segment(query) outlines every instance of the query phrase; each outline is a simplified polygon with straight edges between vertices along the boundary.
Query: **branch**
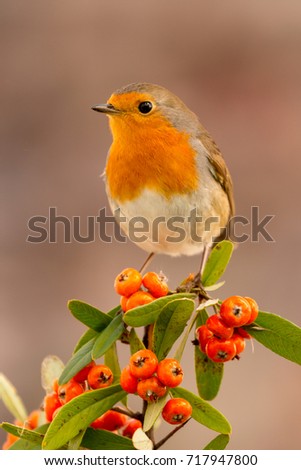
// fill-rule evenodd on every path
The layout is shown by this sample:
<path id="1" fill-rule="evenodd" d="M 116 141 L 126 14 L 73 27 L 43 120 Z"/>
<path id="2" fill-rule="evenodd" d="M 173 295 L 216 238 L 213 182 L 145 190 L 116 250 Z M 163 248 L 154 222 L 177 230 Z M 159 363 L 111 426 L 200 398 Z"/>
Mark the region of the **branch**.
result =
<path id="1" fill-rule="evenodd" d="M 169 439 L 182 428 L 186 425 L 191 418 L 189 418 L 189 419 L 174 429 L 168 434 L 160 441 L 154 446 L 154 450 L 156 450 L 158 449 Z"/>

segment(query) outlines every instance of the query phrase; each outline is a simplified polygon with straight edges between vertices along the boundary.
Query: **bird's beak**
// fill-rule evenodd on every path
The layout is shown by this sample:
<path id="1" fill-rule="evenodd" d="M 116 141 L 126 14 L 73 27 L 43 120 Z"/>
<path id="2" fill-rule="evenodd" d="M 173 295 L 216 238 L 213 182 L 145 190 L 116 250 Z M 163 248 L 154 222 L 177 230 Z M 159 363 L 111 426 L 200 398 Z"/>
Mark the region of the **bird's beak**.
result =
<path id="1" fill-rule="evenodd" d="M 115 108 L 112 104 L 108 103 L 109 104 L 101 104 L 92 106 L 92 110 L 103 113 L 108 114 L 116 114 L 120 112 L 119 110 Z"/>

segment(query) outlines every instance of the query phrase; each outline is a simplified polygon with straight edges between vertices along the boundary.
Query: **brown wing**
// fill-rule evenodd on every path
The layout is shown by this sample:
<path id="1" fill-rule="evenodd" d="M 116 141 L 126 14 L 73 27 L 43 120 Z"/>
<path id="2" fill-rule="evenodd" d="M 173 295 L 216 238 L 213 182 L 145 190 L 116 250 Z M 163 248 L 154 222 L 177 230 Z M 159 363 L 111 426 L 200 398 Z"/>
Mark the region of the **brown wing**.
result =
<path id="1" fill-rule="evenodd" d="M 200 127 L 200 132 L 198 136 L 208 153 L 207 157 L 209 164 L 209 169 L 212 175 L 221 186 L 224 190 L 227 195 L 229 201 L 230 209 L 230 218 L 234 215 L 235 211 L 235 206 L 233 192 L 233 186 L 231 177 L 225 162 L 220 151 L 218 147 L 209 134 L 204 128 Z"/>

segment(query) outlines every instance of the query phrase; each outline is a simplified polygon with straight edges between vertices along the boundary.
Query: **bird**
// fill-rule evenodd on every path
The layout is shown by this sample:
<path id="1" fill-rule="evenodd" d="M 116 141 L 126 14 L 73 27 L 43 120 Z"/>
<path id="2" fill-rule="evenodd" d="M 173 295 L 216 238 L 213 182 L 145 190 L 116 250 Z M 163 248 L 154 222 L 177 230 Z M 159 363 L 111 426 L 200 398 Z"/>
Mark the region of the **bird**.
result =
<path id="1" fill-rule="evenodd" d="M 141 270 L 145 269 L 154 255 L 158 253 L 174 256 L 200 254 L 201 260 L 198 275 L 199 282 L 206 261 L 212 247 L 217 241 L 228 236 L 230 222 L 235 210 L 232 179 L 224 159 L 216 143 L 200 122 L 196 114 L 188 108 L 180 98 L 163 86 L 149 83 L 131 83 L 113 92 L 106 103 L 92 106 L 93 110 L 107 115 L 113 140 L 108 152 L 104 174 L 107 195 L 111 209 L 124 233 L 141 248 L 148 252 L 148 257 Z"/>

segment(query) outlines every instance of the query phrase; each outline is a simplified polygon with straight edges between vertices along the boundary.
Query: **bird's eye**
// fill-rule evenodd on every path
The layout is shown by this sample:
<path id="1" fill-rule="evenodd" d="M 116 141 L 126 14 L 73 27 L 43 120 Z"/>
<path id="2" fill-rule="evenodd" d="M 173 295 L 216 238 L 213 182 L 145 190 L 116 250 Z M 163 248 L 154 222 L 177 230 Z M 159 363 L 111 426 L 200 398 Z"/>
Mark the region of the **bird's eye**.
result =
<path id="1" fill-rule="evenodd" d="M 144 101 L 139 104 L 138 108 L 141 114 L 147 114 L 152 110 L 153 106 L 151 102 L 149 101 Z"/>

